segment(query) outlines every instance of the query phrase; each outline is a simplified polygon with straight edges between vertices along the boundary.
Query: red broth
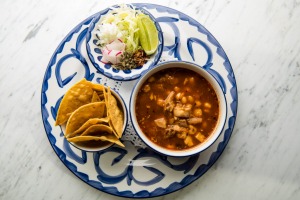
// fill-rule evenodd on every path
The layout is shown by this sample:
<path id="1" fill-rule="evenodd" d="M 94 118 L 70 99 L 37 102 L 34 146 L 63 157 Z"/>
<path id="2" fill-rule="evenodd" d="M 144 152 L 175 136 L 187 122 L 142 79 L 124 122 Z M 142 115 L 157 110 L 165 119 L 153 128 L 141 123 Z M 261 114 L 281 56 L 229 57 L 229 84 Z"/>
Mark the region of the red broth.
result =
<path id="1" fill-rule="evenodd" d="M 216 93 L 210 84 L 205 78 L 191 70 L 178 68 L 168 68 L 157 73 L 148 78 L 146 82 L 142 86 L 138 94 L 136 104 L 136 115 L 138 124 L 145 135 L 153 142 L 162 147 L 173 150 L 181 150 L 191 148 L 203 142 L 210 136 L 217 124 L 219 116 L 219 102 Z"/>

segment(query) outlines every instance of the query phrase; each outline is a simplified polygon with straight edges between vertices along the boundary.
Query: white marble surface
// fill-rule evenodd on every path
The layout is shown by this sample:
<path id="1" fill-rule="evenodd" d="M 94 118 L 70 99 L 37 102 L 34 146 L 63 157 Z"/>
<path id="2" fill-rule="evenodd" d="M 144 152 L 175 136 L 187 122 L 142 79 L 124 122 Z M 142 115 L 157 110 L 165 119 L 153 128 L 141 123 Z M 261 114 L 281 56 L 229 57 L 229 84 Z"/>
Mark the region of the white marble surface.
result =
<path id="1" fill-rule="evenodd" d="M 186 13 L 200 22 L 217 38 L 229 57 L 237 80 L 239 100 L 238 107 L 238 116 L 232 136 L 222 156 L 204 176 L 182 190 L 156 199 L 279 199 L 300 199 L 300 80 L 300 0 L 276 0 L 227 0 L 213 1 L 199 0 L 172 1 L 152 0 L 151 3 L 165 5 Z M 65 167 L 53 151 L 46 136 L 41 117 L 40 104 L 41 86 L 46 67 L 52 54 L 60 42 L 71 29 L 85 18 L 110 5 L 125 1 L 115 0 L 114 2 L 102 0 L 66 0 L 62 1 L 42 0 L 0 0 L 0 103 L 1 107 L 0 112 L 0 199 L 122 199 L 99 191 L 82 182 Z M 126 2 L 147 2 L 143 0 Z"/>

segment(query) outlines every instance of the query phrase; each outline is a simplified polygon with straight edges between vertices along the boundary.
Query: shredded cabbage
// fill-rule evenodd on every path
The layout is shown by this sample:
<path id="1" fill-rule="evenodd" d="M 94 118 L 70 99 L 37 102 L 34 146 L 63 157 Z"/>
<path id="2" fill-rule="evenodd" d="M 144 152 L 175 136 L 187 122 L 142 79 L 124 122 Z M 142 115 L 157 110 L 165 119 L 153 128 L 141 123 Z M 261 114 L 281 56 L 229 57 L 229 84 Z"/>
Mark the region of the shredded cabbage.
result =
<path id="1" fill-rule="evenodd" d="M 99 39 L 98 44 L 102 47 L 108 44 L 117 39 L 121 39 L 126 45 L 126 51 L 131 53 L 137 51 L 139 44 L 139 39 L 138 30 L 137 19 L 136 15 L 140 14 L 145 15 L 141 11 L 133 9 L 126 5 L 121 5 L 117 8 L 113 8 L 110 12 L 105 15 L 101 21 L 98 26 L 98 30 L 96 33 Z"/>

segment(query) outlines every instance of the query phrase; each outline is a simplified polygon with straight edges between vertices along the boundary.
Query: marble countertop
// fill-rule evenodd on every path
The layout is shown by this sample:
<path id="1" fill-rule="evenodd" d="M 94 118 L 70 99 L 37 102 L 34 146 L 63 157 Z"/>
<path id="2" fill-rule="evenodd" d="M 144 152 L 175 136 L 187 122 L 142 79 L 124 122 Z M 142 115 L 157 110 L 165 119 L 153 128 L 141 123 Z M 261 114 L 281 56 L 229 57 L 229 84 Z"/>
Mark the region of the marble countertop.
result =
<path id="1" fill-rule="evenodd" d="M 213 34 L 225 50 L 234 70 L 238 88 L 238 115 L 231 138 L 222 155 L 209 171 L 193 183 L 178 191 L 155 199 L 277 199 L 300 199 L 300 126 L 296 125 L 300 122 L 300 0 L 267 0 L 263 1 L 253 0 L 228 0 L 212 1 L 200 0 L 170 1 L 152 0 L 151 3 L 167 6 L 185 13 L 197 20 Z M 0 151 L 0 199 L 122 199 L 97 190 L 82 182 L 65 167 L 52 149 L 45 132 L 41 116 L 41 86 L 47 65 L 55 49 L 69 31 L 85 18 L 111 5 L 110 1 L 100 0 L 67 0 L 63 1 L 37 0 L 0 0 L 0 95 Z M 125 2 L 148 2 L 146 1 L 125 1 L 115 0 L 113 4 Z"/>

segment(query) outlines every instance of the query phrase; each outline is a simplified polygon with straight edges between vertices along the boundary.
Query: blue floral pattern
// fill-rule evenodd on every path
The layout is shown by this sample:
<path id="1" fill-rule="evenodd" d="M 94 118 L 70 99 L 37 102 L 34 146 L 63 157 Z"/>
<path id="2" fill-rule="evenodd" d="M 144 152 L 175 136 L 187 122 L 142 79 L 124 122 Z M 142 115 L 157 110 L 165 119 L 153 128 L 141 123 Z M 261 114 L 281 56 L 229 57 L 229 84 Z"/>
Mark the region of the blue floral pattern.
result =
<path id="1" fill-rule="evenodd" d="M 137 7 L 145 9 L 156 18 L 162 29 L 164 42 L 162 57 L 168 56 L 178 60 L 183 60 L 195 62 L 212 74 L 220 84 L 226 97 L 229 109 L 227 115 L 227 123 L 221 135 L 213 145 L 200 154 L 184 158 L 174 158 L 161 155 L 147 148 L 136 148 L 131 142 L 125 142 L 126 149 L 115 146 L 100 152 L 94 153 L 81 151 L 68 143 L 63 135 L 64 127 L 54 126 L 58 108 L 65 91 L 76 82 L 84 77 L 88 80 L 108 85 L 118 91 L 128 105 L 130 92 L 136 81 L 122 81 L 109 78 L 96 70 L 88 57 L 85 45 L 87 32 L 92 22 L 99 14 L 93 15 L 82 22 L 67 35 L 55 51 L 48 65 L 43 82 L 41 96 L 41 105 L 42 117 L 46 133 L 50 143 L 57 155 L 70 171 L 87 184 L 109 194 L 126 197 L 135 198 L 153 197 L 167 194 L 179 190 L 201 177 L 216 161 L 222 153 L 230 139 L 236 118 L 238 101 L 237 96 L 237 87 L 233 71 L 228 58 L 220 45 L 212 35 L 198 22 L 186 15 L 173 9 L 153 4 L 133 4 Z M 132 128 L 127 131 L 134 131 Z"/>

